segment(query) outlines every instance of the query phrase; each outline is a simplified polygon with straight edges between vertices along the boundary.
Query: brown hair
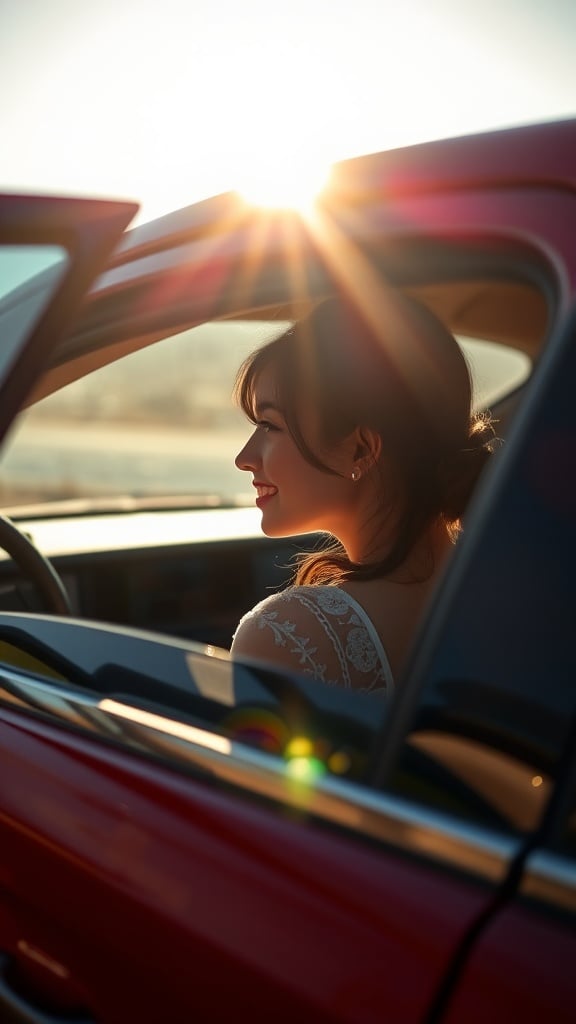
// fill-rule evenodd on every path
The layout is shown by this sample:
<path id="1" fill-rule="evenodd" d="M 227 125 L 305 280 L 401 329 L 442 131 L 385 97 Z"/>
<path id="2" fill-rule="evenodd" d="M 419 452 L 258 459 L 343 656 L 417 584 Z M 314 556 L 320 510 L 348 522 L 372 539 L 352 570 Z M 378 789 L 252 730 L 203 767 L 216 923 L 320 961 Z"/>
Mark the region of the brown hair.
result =
<path id="1" fill-rule="evenodd" d="M 365 425 L 378 433 L 398 485 L 401 512 L 394 541 L 385 558 L 369 564 L 352 564 L 339 541 L 302 558 L 296 576 L 296 583 L 333 583 L 343 580 L 382 577 L 400 567 L 423 532 L 441 517 L 455 535 L 476 482 L 491 452 L 495 438 L 489 417 L 471 415 L 471 383 L 468 365 L 455 338 L 427 307 L 399 292 L 390 290 L 386 298 L 386 315 L 381 324 L 372 322 L 348 301 L 336 297 L 323 302 L 309 316 L 248 357 L 238 371 L 234 394 L 249 419 L 256 420 L 255 402 L 257 379 L 266 368 L 273 365 L 278 401 L 289 430 L 306 461 L 326 473 L 334 473 L 312 449 L 303 434 L 298 414 L 303 402 L 312 402 L 318 414 L 321 436 L 328 447 L 350 434 L 357 427 Z"/>

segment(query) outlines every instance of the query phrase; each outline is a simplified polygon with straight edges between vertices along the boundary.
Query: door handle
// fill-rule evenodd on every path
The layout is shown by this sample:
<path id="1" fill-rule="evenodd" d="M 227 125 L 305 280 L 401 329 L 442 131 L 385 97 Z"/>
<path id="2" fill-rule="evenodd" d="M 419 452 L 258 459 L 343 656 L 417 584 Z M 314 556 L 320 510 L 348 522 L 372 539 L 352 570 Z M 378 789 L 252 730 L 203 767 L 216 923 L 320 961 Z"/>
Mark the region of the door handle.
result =
<path id="1" fill-rule="evenodd" d="M 66 1012 L 61 1015 L 48 1014 L 38 1009 L 27 999 L 14 990 L 7 977 L 10 960 L 5 954 L 0 954 L 0 1019 L 3 1024 L 95 1024 L 94 1018 L 83 1016 L 72 1017 Z"/>

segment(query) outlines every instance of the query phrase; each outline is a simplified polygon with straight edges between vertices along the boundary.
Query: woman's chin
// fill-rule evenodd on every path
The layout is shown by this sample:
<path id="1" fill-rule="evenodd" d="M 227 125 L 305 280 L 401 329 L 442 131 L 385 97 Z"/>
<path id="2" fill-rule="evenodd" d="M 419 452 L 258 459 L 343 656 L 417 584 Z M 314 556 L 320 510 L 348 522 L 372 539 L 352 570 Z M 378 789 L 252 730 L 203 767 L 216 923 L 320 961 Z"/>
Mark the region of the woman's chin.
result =
<path id="1" fill-rule="evenodd" d="M 264 535 L 270 538 L 278 538 L 290 535 L 287 531 L 278 528 L 278 527 L 263 521 L 261 524 L 261 530 Z"/>
<path id="2" fill-rule="evenodd" d="M 302 526 L 297 524 L 290 525 L 286 524 L 283 525 L 261 522 L 261 532 L 267 537 L 272 539 L 277 538 L 290 538 L 319 532 L 315 528 Z"/>
<path id="3" fill-rule="evenodd" d="M 290 528 L 287 524 L 283 524 L 279 522 L 274 522 L 271 517 L 268 517 L 263 513 L 261 524 L 261 530 L 264 535 L 270 538 L 281 538 L 293 535 L 298 532 Z"/>

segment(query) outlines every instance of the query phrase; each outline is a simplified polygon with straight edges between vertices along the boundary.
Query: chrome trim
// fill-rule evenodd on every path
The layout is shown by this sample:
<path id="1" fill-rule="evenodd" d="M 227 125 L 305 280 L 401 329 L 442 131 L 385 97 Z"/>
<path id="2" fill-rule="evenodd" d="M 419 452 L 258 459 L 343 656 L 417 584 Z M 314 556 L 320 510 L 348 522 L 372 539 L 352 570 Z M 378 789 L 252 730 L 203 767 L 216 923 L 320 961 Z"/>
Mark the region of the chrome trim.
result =
<path id="1" fill-rule="evenodd" d="M 535 852 L 527 859 L 520 889 L 521 895 L 553 905 L 565 911 L 576 912 L 576 863 L 572 860 L 548 851 L 541 850 Z"/>
<path id="2" fill-rule="evenodd" d="M 70 684 L 50 684 L 28 675 L 1 667 L 0 672 L 0 704 L 19 711 L 31 711 L 117 742 L 133 751 L 161 756 L 216 779 L 301 810 L 337 825 L 418 856 L 423 856 L 495 883 L 502 882 L 519 848 L 519 840 L 500 836 L 477 826 L 464 824 L 440 813 L 415 806 L 400 798 L 370 790 L 359 784 L 328 776 L 306 782 L 289 775 L 285 761 L 214 733 L 167 716 L 143 711 L 127 703 L 69 688 Z"/>

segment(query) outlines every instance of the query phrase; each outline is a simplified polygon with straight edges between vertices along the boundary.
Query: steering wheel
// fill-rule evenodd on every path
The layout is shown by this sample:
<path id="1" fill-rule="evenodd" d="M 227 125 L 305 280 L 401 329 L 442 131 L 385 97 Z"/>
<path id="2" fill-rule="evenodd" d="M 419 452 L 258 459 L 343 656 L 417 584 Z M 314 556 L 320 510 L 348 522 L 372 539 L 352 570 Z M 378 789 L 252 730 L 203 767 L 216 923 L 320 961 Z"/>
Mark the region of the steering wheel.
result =
<path id="1" fill-rule="evenodd" d="M 69 616 L 73 614 L 69 598 L 62 581 L 50 563 L 16 525 L 7 517 L 0 515 L 0 546 L 13 560 L 19 568 L 33 583 L 40 595 L 48 613 L 64 616 Z"/>

